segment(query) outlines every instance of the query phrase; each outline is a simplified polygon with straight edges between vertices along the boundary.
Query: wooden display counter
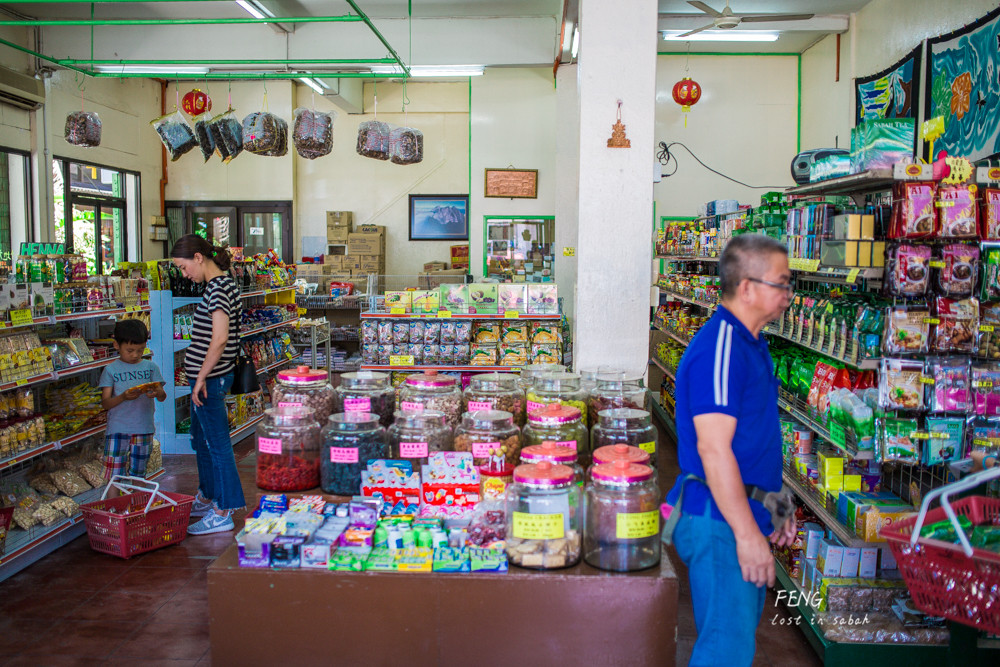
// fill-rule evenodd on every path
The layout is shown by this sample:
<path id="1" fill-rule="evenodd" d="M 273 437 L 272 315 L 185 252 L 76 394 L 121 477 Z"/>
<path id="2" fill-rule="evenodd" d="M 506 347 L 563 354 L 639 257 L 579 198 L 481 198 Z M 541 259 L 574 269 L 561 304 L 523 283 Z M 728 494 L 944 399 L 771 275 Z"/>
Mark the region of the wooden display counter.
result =
<path id="1" fill-rule="evenodd" d="M 677 574 L 666 556 L 658 567 L 635 573 L 607 573 L 583 564 L 564 570 L 541 572 L 512 568 L 507 574 L 383 573 L 356 573 L 306 569 L 282 570 L 239 568 L 235 543 L 208 568 L 212 663 L 219 665 L 515 665 L 674 665 L 678 593 Z"/>

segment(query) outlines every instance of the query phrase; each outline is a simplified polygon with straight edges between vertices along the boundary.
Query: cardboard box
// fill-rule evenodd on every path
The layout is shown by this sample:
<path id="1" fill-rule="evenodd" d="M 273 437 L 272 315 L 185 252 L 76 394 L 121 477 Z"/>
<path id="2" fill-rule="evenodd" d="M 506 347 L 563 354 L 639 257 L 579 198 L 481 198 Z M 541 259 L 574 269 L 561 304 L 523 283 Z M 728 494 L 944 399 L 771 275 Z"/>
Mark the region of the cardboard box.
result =
<path id="1" fill-rule="evenodd" d="M 344 256 L 340 255 L 325 255 L 323 266 L 325 267 L 329 267 L 329 273 L 340 272 L 344 269 Z"/>
<path id="2" fill-rule="evenodd" d="M 411 292 L 412 309 L 414 313 L 435 313 L 439 311 L 440 297 L 440 291 L 436 290 L 419 290 Z"/>
<path id="3" fill-rule="evenodd" d="M 353 213 L 349 211 L 327 211 L 326 213 L 327 227 L 347 227 L 349 231 L 353 224 Z"/>
<path id="4" fill-rule="evenodd" d="M 352 266 L 352 271 L 358 270 L 365 274 L 370 273 L 385 274 L 385 261 L 383 256 L 377 255 L 360 255 L 353 258 L 354 262 Z"/>
<path id="5" fill-rule="evenodd" d="M 841 567 L 840 576 L 845 577 L 857 577 L 858 573 L 861 553 L 861 549 L 856 547 L 845 547 Z"/>
<path id="6" fill-rule="evenodd" d="M 874 506 L 857 519 L 855 526 L 855 533 L 867 542 L 885 542 L 880 533 L 882 529 L 914 514 L 916 510 L 910 505 L 903 504 L 892 506 Z"/>
<path id="7" fill-rule="evenodd" d="M 557 287 L 555 284 L 547 284 L 543 285 L 530 285 L 527 287 L 528 297 L 528 312 L 538 314 L 553 314 L 559 312 Z"/>
<path id="8" fill-rule="evenodd" d="M 816 523 L 808 522 L 804 524 L 805 539 L 804 542 L 805 546 L 804 551 L 805 558 L 808 560 L 817 558 L 819 551 L 820 544 L 824 537 L 825 532 L 822 526 Z"/>
<path id="9" fill-rule="evenodd" d="M 840 576 L 840 572 L 842 567 L 845 547 L 835 540 L 835 538 L 827 538 L 821 541 L 819 552 L 817 556 L 817 568 L 822 576 L 827 577 L 833 577 Z"/>
<path id="10" fill-rule="evenodd" d="M 858 576 L 862 578 L 875 578 L 877 575 L 878 547 L 861 547 L 860 554 Z"/>
<path id="11" fill-rule="evenodd" d="M 347 227 L 339 227 L 333 228 L 327 227 L 327 238 L 328 244 L 347 244 L 350 233 L 351 233 Z"/>
<path id="12" fill-rule="evenodd" d="M 872 261 L 871 266 L 878 268 L 885 266 L 885 259 L 886 243 L 883 241 L 874 241 L 872 244 Z"/>
<path id="13" fill-rule="evenodd" d="M 898 565 L 893 555 L 890 546 L 886 545 L 878 548 L 881 554 L 881 568 L 883 571 L 890 570 L 898 570 Z"/>
<path id="14" fill-rule="evenodd" d="M 412 312 L 412 292 L 406 291 L 385 291 L 385 306 L 386 310 L 400 307 L 404 308 L 407 313 Z"/>
<path id="15" fill-rule="evenodd" d="M 858 267 L 869 268 L 872 264 L 872 241 L 858 241 Z"/>
<path id="16" fill-rule="evenodd" d="M 367 255 L 385 255 L 385 227 L 374 225 L 363 225 L 356 231 L 349 234 L 347 239 L 348 251 L 348 255 L 354 256 Z"/>
<path id="17" fill-rule="evenodd" d="M 470 299 L 468 286 L 464 284 L 452 284 L 440 286 L 440 308 L 456 313 L 466 313 L 470 312 Z"/>
<path id="18" fill-rule="evenodd" d="M 430 272 L 448 269 L 448 265 L 446 262 L 434 261 L 423 264 L 423 268 L 424 272 Z"/>
<path id="19" fill-rule="evenodd" d="M 469 260 L 470 255 L 469 250 L 469 246 L 467 245 L 455 245 L 451 246 L 451 265 L 453 269 L 457 268 L 468 269 L 470 265 Z"/>
<path id="20" fill-rule="evenodd" d="M 508 310 L 514 310 L 520 312 L 526 312 L 527 304 L 527 288 L 525 285 L 503 284 L 497 285 L 498 297 L 498 312 L 502 313 Z"/>

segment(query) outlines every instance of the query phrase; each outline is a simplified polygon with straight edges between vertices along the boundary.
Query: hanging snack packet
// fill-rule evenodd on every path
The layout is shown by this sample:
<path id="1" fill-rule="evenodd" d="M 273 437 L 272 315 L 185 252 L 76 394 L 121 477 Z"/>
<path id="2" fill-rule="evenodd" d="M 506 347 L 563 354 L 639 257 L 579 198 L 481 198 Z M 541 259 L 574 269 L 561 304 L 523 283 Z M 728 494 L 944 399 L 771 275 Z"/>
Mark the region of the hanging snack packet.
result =
<path id="1" fill-rule="evenodd" d="M 914 464 L 919 462 L 919 440 L 911 436 L 919 431 L 919 424 L 917 419 L 911 419 L 889 418 L 884 420 L 883 425 L 884 432 L 882 457 L 883 461 L 894 461 L 902 463 L 910 463 Z"/>
<path id="2" fill-rule="evenodd" d="M 883 340 L 883 348 L 886 355 L 915 354 L 925 353 L 929 350 L 930 318 L 930 311 L 925 307 L 896 306 L 888 308 L 885 320 L 886 324 L 885 334 Z"/>
<path id="3" fill-rule="evenodd" d="M 210 129 L 215 147 L 219 151 L 223 163 L 227 163 L 243 151 L 243 143 L 242 126 L 231 108 L 224 113 L 213 118 L 210 125 Z"/>
<path id="4" fill-rule="evenodd" d="M 179 110 L 161 117 L 151 122 L 170 156 L 171 161 L 175 161 L 188 152 L 198 146 L 198 142 L 193 130 Z"/>
<path id="5" fill-rule="evenodd" d="M 102 124 L 97 112 L 74 111 L 67 115 L 64 131 L 65 140 L 70 144 L 83 147 L 99 147 L 101 140 Z"/>
<path id="6" fill-rule="evenodd" d="M 881 366 L 879 392 L 879 406 L 886 410 L 920 411 L 924 409 L 924 392 L 922 380 L 923 374 L 923 362 L 918 360 L 882 359 Z"/>
<path id="7" fill-rule="evenodd" d="M 420 163 L 423 159 L 423 133 L 417 129 L 406 127 L 399 127 L 391 129 L 389 143 L 390 158 L 393 163 L 403 165 Z"/>
<path id="8" fill-rule="evenodd" d="M 1000 415 L 1000 367 L 995 364 L 987 365 L 974 365 L 971 370 L 971 388 L 975 415 L 991 417 Z"/>
<path id="9" fill-rule="evenodd" d="M 195 135 L 205 162 L 209 160 L 215 151 L 215 143 L 210 126 L 212 121 L 208 111 L 194 118 L 194 127 Z"/>
<path id="10" fill-rule="evenodd" d="M 937 218 L 934 207 L 935 195 L 935 185 L 931 182 L 902 182 L 895 185 L 893 193 L 893 217 L 890 238 L 910 239 L 931 238 L 937 234 Z"/>
<path id="11" fill-rule="evenodd" d="M 924 295 L 927 291 L 930 273 L 931 248 L 924 246 L 918 246 L 904 243 L 892 247 L 889 254 L 889 275 L 888 288 L 890 294 L 902 297 L 914 297 Z"/>
<path id="12" fill-rule="evenodd" d="M 972 407 L 970 369 L 967 359 L 960 357 L 951 358 L 931 358 L 927 360 L 926 375 L 934 382 L 929 386 L 928 409 L 932 412 L 968 412 Z"/>
<path id="13" fill-rule="evenodd" d="M 975 283 L 979 270 L 979 249 L 976 245 L 958 244 L 951 244 L 939 248 L 940 260 L 931 263 L 937 270 L 937 277 L 936 286 L 939 293 L 946 296 L 963 298 L 973 296 Z"/>
<path id="14" fill-rule="evenodd" d="M 983 239 L 996 240 L 1000 240 L 1000 188 L 983 188 L 981 224 L 982 223 L 981 235 Z"/>
<path id="15" fill-rule="evenodd" d="M 333 125 L 333 114 L 301 108 L 297 108 L 294 112 L 293 142 L 297 152 L 302 157 L 311 160 L 331 153 L 333 145 L 332 129 Z"/>
<path id="16" fill-rule="evenodd" d="M 976 353 L 978 357 L 995 360 L 1000 360 L 1000 304 L 980 304 L 980 321 L 978 329 L 978 337 Z"/>
<path id="17" fill-rule="evenodd" d="M 386 161 L 391 157 L 390 152 L 390 140 L 391 128 L 386 122 L 377 121 L 366 121 L 359 124 L 356 152 L 360 155 Z"/>
<path id="18" fill-rule="evenodd" d="M 928 465 L 937 465 L 959 460 L 964 457 L 964 449 L 965 419 L 958 417 L 929 417 L 925 420 L 930 437 L 923 449 L 923 464 Z"/>
<path id="19" fill-rule="evenodd" d="M 931 345 L 933 351 L 955 353 L 973 353 L 976 348 L 976 340 L 979 321 L 979 305 L 976 299 L 955 300 L 939 296 L 935 301 L 935 318 L 937 322 L 933 329 Z"/>
<path id="20" fill-rule="evenodd" d="M 977 203 L 976 194 L 977 186 L 973 185 L 944 186 L 938 187 L 936 204 L 939 214 L 939 221 L 940 237 L 945 238 L 976 238 L 978 233 L 977 224 Z"/>
<path id="21" fill-rule="evenodd" d="M 244 118 L 242 125 L 243 148 L 249 152 L 264 156 L 281 156 L 287 151 L 287 125 L 283 120 L 268 112 L 254 112 Z"/>

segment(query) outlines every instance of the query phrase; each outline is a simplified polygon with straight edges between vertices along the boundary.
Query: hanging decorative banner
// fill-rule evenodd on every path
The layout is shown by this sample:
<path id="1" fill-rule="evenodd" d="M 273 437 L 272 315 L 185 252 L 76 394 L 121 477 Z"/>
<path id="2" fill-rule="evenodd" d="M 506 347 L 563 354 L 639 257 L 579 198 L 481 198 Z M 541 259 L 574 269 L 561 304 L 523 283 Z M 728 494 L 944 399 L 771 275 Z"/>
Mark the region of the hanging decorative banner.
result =
<path id="1" fill-rule="evenodd" d="M 184 95 L 182 99 L 182 109 L 190 116 L 198 116 L 206 112 L 211 110 L 212 106 L 211 98 L 204 92 L 199 89 L 193 89 Z"/>
<path id="2" fill-rule="evenodd" d="M 924 111 L 926 118 L 944 117 L 944 132 L 935 143 L 935 151 L 945 150 L 949 155 L 964 156 L 973 162 L 1000 154 L 1000 115 L 996 111 L 1000 103 L 1000 88 L 997 84 L 998 68 L 998 45 L 1000 41 L 1000 7 L 976 21 L 956 31 L 928 40 L 928 62 Z"/>
<path id="3" fill-rule="evenodd" d="M 920 84 L 919 75 L 921 60 L 921 49 L 919 45 L 903 58 L 891 66 L 875 74 L 855 79 L 856 125 L 866 120 L 881 118 L 915 118 L 917 111 L 916 101 L 919 97 Z"/>
<path id="4" fill-rule="evenodd" d="M 612 129 L 612 136 L 607 141 L 607 147 L 614 148 L 631 148 L 631 141 L 626 137 L 625 126 L 621 121 L 621 112 L 622 100 L 617 100 L 617 120 Z"/>

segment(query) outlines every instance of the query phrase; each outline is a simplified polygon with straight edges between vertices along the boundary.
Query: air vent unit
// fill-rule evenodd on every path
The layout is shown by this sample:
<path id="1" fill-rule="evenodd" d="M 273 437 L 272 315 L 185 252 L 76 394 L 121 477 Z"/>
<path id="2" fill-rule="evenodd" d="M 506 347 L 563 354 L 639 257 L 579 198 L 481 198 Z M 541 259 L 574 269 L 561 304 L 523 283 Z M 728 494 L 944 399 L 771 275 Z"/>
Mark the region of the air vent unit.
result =
<path id="1" fill-rule="evenodd" d="M 19 108 L 29 110 L 34 110 L 40 107 L 45 101 L 45 89 L 43 81 L 19 73 L 5 68 L 0 68 L 0 102 Z"/>

